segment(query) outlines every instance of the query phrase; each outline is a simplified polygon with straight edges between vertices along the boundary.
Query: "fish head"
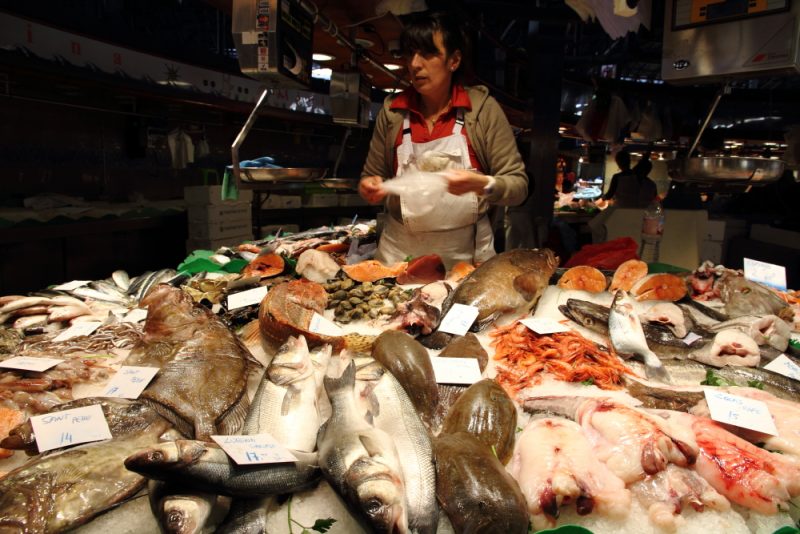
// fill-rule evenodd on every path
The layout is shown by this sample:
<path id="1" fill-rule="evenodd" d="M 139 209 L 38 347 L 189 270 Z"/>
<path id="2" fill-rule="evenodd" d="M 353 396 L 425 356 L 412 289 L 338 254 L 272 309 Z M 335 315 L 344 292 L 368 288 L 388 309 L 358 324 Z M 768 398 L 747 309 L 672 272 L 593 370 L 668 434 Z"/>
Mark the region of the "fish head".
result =
<path id="1" fill-rule="evenodd" d="M 152 473 L 161 469 L 178 469 L 195 464 L 207 450 L 207 446 L 203 442 L 190 440 L 180 440 L 176 441 L 160 443 L 130 455 L 124 462 L 126 469 L 142 474 Z"/>
<path id="2" fill-rule="evenodd" d="M 313 372 L 313 367 L 309 350 L 305 337 L 301 335 L 296 338 L 291 336 L 280 348 L 267 369 L 267 373 L 270 380 L 279 385 L 283 385 L 310 376 Z"/>
<path id="3" fill-rule="evenodd" d="M 193 339 L 197 331 L 204 329 L 209 322 L 209 312 L 204 308 L 195 304 L 189 295 L 182 290 L 165 284 L 161 284 L 150 290 L 139 306 L 148 308 L 148 315 L 144 327 L 145 339 L 169 338 L 176 341 Z"/>
<path id="4" fill-rule="evenodd" d="M 633 312 L 633 301 L 628 292 L 622 289 L 619 289 L 614 292 L 613 301 L 612 299 L 611 309 L 614 309 L 621 313 L 625 313 L 628 314 Z"/>
<path id="5" fill-rule="evenodd" d="M 345 475 L 346 485 L 353 491 L 355 503 L 359 509 L 368 520 L 375 532 L 383 534 L 396 534 L 408 532 L 408 522 L 404 483 L 399 475 L 378 459 L 373 457 L 362 457 L 355 461 Z"/>
<path id="6" fill-rule="evenodd" d="M 568 299 L 566 305 L 558 306 L 561 313 L 573 321 L 586 328 L 593 331 L 602 331 L 607 330 L 608 316 L 608 309 L 590 302 L 576 299 Z"/>

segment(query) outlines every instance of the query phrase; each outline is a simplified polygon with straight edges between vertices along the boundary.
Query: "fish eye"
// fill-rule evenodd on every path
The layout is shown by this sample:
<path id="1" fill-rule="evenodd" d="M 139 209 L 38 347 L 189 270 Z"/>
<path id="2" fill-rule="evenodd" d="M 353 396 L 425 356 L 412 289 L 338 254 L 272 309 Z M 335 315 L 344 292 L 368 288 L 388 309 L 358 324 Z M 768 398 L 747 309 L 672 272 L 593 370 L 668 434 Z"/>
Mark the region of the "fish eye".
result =
<path id="1" fill-rule="evenodd" d="M 378 513 L 382 507 L 382 502 L 377 499 L 370 499 L 365 506 L 365 511 L 370 515 L 374 515 Z"/>

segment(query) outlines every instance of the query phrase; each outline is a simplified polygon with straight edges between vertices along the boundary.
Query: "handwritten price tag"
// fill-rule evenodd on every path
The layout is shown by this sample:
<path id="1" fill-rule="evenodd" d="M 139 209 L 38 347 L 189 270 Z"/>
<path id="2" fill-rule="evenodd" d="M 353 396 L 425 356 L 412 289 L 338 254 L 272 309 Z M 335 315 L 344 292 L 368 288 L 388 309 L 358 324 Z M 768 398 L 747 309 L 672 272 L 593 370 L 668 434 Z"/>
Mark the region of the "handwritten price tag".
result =
<path id="1" fill-rule="evenodd" d="M 776 436 L 778 435 L 772 416 L 764 402 L 706 388 L 704 391 L 712 419 L 716 421 L 741 427 Z"/>
<path id="2" fill-rule="evenodd" d="M 147 315 L 148 313 L 147 309 L 135 308 L 125 315 L 121 320 L 121 322 L 137 323 L 146 320 Z"/>
<path id="3" fill-rule="evenodd" d="M 75 337 L 90 335 L 101 326 L 102 322 L 85 322 L 76 324 L 65 330 L 55 337 L 53 341 L 59 342 L 68 340 Z"/>
<path id="4" fill-rule="evenodd" d="M 344 331 L 337 325 L 323 316 L 317 313 L 314 313 L 310 321 L 309 330 L 312 332 L 328 336 L 340 336 L 344 335 Z"/>
<path id="5" fill-rule="evenodd" d="M 210 436 L 238 465 L 296 462 L 297 458 L 268 434 L 257 434 L 255 435 L 238 435 Z"/>
<path id="6" fill-rule="evenodd" d="M 255 304 L 260 304 L 269 289 L 265 286 L 260 286 L 255 288 L 239 292 L 228 296 L 227 300 L 228 306 L 228 310 L 232 310 Z"/>
<path id="7" fill-rule="evenodd" d="M 431 361 L 437 383 L 448 384 L 463 384 L 470 385 L 482 379 L 478 361 L 474 358 L 431 357 Z"/>
<path id="8" fill-rule="evenodd" d="M 53 358 L 18 356 L 0 362 L 0 367 L 14 369 L 42 372 L 64 361 L 65 360 Z"/>
<path id="9" fill-rule="evenodd" d="M 787 287 L 785 267 L 755 260 L 748 258 L 744 258 L 743 263 L 745 279 L 771 286 L 785 291 Z"/>
<path id="10" fill-rule="evenodd" d="M 122 366 L 109 383 L 103 396 L 133 399 L 138 398 L 141 393 L 158 372 L 160 369 L 153 367 L 129 366 Z"/>
<path id="11" fill-rule="evenodd" d="M 519 321 L 531 330 L 540 335 L 544 335 L 569 331 L 570 329 L 551 318 L 544 317 L 538 318 L 529 317 Z"/>
<path id="12" fill-rule="evenodd" d="M 91 280 L 76 280 L 56 286 L 51 289 L 57 290 L 66 291 L 71 291 L 80 287 L 87 285 Z"/>
<path id="13" fill-rule="evenodd" d="M 38 448 L 41 452 L 82 443 L 111 439 L 112 436 L 100 405 L 94 405 L 85 407 L 72 409 L 36 416 L 30 418 Z"/>
<path id="14" fill-rule="evenodd" d="M 438 330 L 444 332 L 459 335 L 465 335 L 474 322 L 480 312 L 477 307 L 455 303 L 450 309 L 440 324 Z"/>
<path id="15" fill-rule="evenodd" d="M 798 381 L 800 381 L 800 366 L 788 358 L 785 354 L 782 354 L 764 367 L 766 369 Z"/>

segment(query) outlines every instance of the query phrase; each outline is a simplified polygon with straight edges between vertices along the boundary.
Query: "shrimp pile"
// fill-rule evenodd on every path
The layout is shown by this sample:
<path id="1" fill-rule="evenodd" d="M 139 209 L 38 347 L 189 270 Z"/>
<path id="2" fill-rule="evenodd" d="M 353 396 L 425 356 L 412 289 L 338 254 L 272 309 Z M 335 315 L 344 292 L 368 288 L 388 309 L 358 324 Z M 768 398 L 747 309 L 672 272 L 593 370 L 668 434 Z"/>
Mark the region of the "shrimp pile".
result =
<path id="1" fill-rule="evenodd" d="M 495 338 L 491 343 L 495 350 L 494 359 L 498 361 L 496 379 L 512 397 L 525 388 L 540 383 L 545 373 L 561 381 L 592 383 L 603 389 L 621 389 L 623 374 L 636 375 L 627 368 L 611 349 L 599 348 L 595 343 L 572 331 L 547 335 L 540 335 L 518 322 L 505 327 L 498 328 L 489 335 Z"/>

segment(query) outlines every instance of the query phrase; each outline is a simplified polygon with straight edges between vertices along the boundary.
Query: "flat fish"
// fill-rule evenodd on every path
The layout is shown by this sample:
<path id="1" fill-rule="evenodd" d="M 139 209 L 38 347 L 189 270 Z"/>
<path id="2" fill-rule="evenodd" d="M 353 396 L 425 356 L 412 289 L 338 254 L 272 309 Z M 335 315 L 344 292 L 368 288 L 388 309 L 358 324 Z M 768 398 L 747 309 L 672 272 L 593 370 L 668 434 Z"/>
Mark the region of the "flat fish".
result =
<path id="1" fill-rule="evenodd" d="M 238 430 L 244 420 L 249 404 L 246 387 L 248 373 L 259 365 L 251 357 L 242 343 L 211 311 L 194 303 L 189 295 L 179 289 L 166 285 L 159 285 L 151 290 L 141 304 L 149 308 L 142 339 L 131 351 L 123 365 L 160 367 L 160 371 L 140 397 L 175 424 L 177 429 L 185 435 L 207 440 L 211 434 L 230 434 Z"/>
<path id="2" fill-rule="evenodd" d="M 517 413 L 515 405 L 504 389 L 492 379 L 484 379 L 469 387 L 452 407 L 444 421 L 442 428 L 442 433 L 466 432 L 472 435 L 479 441 L 495 452 L 498 459 L 504 464 L 508 462 L 513 452 L 514 448 L 517 419 Z"/>
<path id="3" fill-rule="evenodd" d="M 790 306 L 779 297 L 775 292 L 763 285 L 749 280 L 743 277 L 728 273 L 719 279 L 715 285 L 718 287 L 721 299 L 725 304 L 725 310 L 730 319 L 746 315 L 776 315 L 788 321 L 792 321 L 795 313 Z"/>
<path id="4" fill-rule="evenodd" d="M 525 499 L 517 483 L 505 469 L 489 448 L 468 433 L 460 432 L 455 434 L 443 434 L 433 440 L 436 469 L 436 483 L 438 500 L 453 526 L 455 531 L 463 533 L 472 532 L 506 534 L 523 534 L 528 532 L 529 517 Z"/>
<path id="5" fill-rule="evenodd" d="M 373 345 L 372 356 L 391 372 L 404 388 L 424 423 L 431 429 L 434 419 L 434 412 L 438 403 L 438 389 L 433 369 L 427 349 L 406 333 L 390 330 L 380 334 Z"/>
<path id="6" fill-rule="evenodd" d="M 488 354 L 474 333 L 468 331 L 466 335 L 454 337 L 440 353 L 438 357 L 467 358 L 477 358 L 481 374 L 485 371 L 488 360 Z M 440 428 L 445 417 L 464 391 L 468 389 L 467 385 L 438 384 L 439 400 L 434 416 L 434 421 L 433 425 L 435 429 Z"/>

